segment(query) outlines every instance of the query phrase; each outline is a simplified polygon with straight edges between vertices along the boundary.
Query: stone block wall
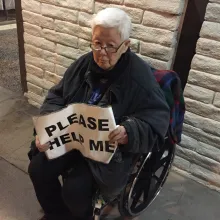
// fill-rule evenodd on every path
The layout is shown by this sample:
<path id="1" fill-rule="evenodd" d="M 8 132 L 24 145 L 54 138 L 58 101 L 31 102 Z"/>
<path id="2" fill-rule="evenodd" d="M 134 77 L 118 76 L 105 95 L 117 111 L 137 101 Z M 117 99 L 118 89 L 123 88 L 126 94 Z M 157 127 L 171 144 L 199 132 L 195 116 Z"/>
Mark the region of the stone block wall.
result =
<path id="1" fill-rule="evenodd" d="M 193 59 L 187 85 L 185 91 L 185 96 L 187 111 L 185 118 L 185 122 L 183 139 L 180 147 L 177 148 L 177 156 L 175 161 L 175 165 L 179 171 L 204 184 L 219 191 L 220 191 L 220 0 L 211 0 L 208 5 L 204 22 L 200 34 L 200 38 L 197 43 L 196 54 Z"/>
<path id="2" fill-rule="evenodd" d="M 67 67 L 77 58 L 90 50 L 89 46 L 91 37 L 91 30 L 89 22 L 94 14 L 101 9 L 111 6 L 122 8 L 131 16 L 133 24 L 133 29 L 131 38 L 132 42 L 132 50 L 137 53 L 155 67 L 162 69 L 168 69 L 171 67 L 175 54 L 178 32 L 186 0 L 86 0 L 22 0 L 22 12 L 24 24 L 25 57 L 27 76 L 28 91 L 26 95 L 31 104 L 39 107 L 43 101 L 48 89 L 61 79 Z"/>

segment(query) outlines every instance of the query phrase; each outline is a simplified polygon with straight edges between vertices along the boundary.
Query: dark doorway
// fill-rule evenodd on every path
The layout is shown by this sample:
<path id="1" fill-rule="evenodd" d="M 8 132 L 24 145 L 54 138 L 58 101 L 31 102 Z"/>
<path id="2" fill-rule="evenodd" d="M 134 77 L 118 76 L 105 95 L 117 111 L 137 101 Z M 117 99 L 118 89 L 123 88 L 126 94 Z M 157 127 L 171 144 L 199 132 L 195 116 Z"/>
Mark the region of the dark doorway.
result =
<path id="1" fill-rule="evenodd" d="M 16 20 L 15 19 L 16 15 L 15 14 L 15 9 L 10 9 L 14 7 L 12 6 L 8 6 L 7 1 L 8 0 L 1 0 L 2 4 L 1 2 L 3 8 L 0 8 L 3 10 L 0 10 L 0 22 L 10 23 L 10 21 Z"/>
<path id="2" fill-rule="evenodd" d="M 0 10 L 0 22 L 4 22 L 5 24 L 9 23 L 13 23 L 14 20 L 15 22 L 16 14 L 15 16 L 15 11 L 14 9 L 10 10 L 3 9 L 5 10 Z"/>
<path id="3" fill-rule="evenodd" d="M 180 37 L 179 43 L 173 68 L 173 70 L 177 72 L 180 76 L 182 84 L 183 89 L 184 89 L 187 82 L 192 60 L 196 52 L 196 45 L 199 38 L 200 31 L 204 20 L 207 5 L 209 1 L 210 0 L 189 0 L 188 3 L 184 20 Z"/>

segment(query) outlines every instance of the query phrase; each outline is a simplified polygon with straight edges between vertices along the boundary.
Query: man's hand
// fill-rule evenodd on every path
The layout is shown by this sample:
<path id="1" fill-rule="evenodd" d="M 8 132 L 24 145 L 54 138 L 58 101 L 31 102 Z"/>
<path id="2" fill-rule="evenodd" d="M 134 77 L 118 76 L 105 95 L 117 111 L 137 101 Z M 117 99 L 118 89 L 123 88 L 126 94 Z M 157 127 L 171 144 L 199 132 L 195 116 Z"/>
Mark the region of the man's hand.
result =
<path id="1" fill-rule="evenodd" d="M 110 133 L 109 137 L 110 143 L 113 143 L 117 142 L 119 144 L 124 145 L 128 143 L 128 138 L 126 130 L 124 127 L 125 126 L 120 126 L 118 127 Z"/>
<path id="2" fill-rule="evenodd" d="M 50 146 L 51 145 L 47 144 L 41 145 L 39 139 L 39 138 L 36 134 L 35 141 L 36 146 L 40 152 L 44 152 L 48 150 Z"/>

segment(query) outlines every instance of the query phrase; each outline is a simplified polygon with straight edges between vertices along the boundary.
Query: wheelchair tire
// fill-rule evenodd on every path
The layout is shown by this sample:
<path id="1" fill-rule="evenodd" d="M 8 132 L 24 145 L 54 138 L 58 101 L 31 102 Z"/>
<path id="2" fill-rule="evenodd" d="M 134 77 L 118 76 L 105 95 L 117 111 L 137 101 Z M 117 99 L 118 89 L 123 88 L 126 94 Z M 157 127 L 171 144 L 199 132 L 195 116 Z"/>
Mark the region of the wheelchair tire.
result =
<path id="1" fill-rule="evenodd" d="M 141 166 L 137 172 L 136 171 L 137 177 L 134 173 L 132 178 L 131 178 L 124 190 L 122 192 L 120 196 L 118 207 L 120 214 L 125 217 L 133 217 L 138 216 L 146 210 L 155 199 L 160 192 L 167 178 L 172 165 L 174 159 L 176 146 L 170 143 L 167 139 L 165 145 L 160 151 L 152 153 L 149 158 L 141 157 L 139 163 L 140 161 Z"/>

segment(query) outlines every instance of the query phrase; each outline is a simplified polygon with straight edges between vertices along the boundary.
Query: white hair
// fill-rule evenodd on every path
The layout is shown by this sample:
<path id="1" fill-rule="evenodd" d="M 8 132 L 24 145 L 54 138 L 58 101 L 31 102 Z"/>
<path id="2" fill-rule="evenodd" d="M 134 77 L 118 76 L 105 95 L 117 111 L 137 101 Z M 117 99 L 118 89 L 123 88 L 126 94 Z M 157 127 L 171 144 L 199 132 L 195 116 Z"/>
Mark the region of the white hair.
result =
<path id="1" fill-rule="evenodd" d="M 121 38 L 123 41 L 129 39 L 132 27 L 131 19 L 126 12 L 118 8 L 107 8 L 98 12 L 93 19 L 91 23 L 92 29 L 93 31 L 95 27 L 95 26 L 99 25 L 105 28 L 116 28 L 121 36 Z"/>

